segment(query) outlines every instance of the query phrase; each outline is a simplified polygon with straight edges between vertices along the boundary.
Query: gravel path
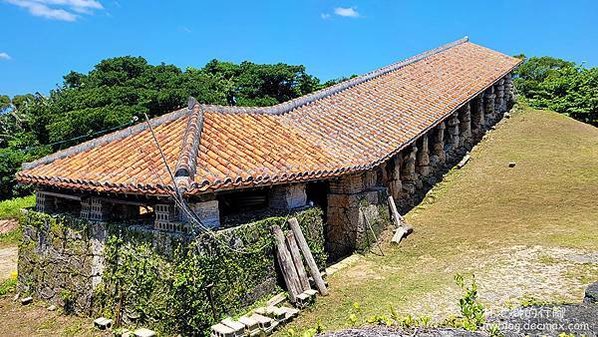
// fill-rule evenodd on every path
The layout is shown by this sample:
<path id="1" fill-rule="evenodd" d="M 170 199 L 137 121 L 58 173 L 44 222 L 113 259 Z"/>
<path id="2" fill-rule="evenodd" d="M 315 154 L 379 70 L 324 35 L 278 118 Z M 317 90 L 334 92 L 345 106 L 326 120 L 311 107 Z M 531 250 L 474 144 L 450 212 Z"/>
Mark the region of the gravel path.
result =
<path id="1" fill-rule="evenodd" d="M 490 315 L 498 314 L 507 308 L 519 305 L 522 299 L 532 296 L 534 300 L 552 303 L 578 303 L 583 297 L 583 292 L 588 283 L 596 280 L 598 273 L 598 252 L 566 248 L 538 246 L 513 246 L 498 251 L 488 255 L 480 256 L 472 260 L 470 266 L 460 264 L 459 269 L 454 269 L 449 265 L 445 272 L 453 274 L 458 272 L 467 271 L 475 273 L 479 288 L 480 299 Z M 409 313 L 417 316 L 426 315 L 433 317 L 437 321 L 441 321 L 449 315 L 458 313 L 458 300 L 462 294 L 459 289 L 452 287 L 430 292 L 408 304 Z M 587 274 L 587 278 L 580 277 Z"/>

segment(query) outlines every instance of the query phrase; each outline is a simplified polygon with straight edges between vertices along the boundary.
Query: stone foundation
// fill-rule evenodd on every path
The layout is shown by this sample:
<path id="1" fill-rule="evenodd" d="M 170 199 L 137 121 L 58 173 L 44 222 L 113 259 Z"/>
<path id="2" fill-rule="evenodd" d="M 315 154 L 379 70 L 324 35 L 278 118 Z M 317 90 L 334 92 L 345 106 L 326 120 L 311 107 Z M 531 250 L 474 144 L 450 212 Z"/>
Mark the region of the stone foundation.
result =
<path id="1" fill-rule="evenodd" d="M 189 235 L 156 230 L 151 226 L 94 223 L 66 215 L 51 215 L 30 211 L 22 217 L 23 240 L 19 248 L 18 275 L 19 291 L 23 297 L 30 296 L 61 306 L 68 312 L 87 316 L 98 314 L 121 318 L 124 324 L 160 325 L 188 336 L 213 324 L 213 312 L 206 294 L 208 284 L 214 284 L 213 304 L 220 319 L 243 312 L 256 301 L 280 291 L 283 284 L 278 272 L 271 229 L 274 224 L 288 231 L 287 217 L 274 217 L 214 232 L 218 240 L 207 234 L 193 241 Z M 297 218 L 318 266 L 324 269 L 327 256 L 324 250 L 324 228 L 321 209 L 315 207 L 292 213 Z M 180 314 L 195 321 L 191 326 L 188 320 L 177 320 Z M 174 287 L 175 280 L 187 280 Z"/>
<path id="2" fill-rule="evenodd" d="M 327 221 L 328 229 L 326 234 L 327 244 L 327 251 L 334 260 L 356 251 L 363 251 L 370 247 L 374 241 L 369 225 L 377 236 L 386 226 L 389 218 L 387 205 L 388 191 L 386 187 L 376 187 L 374 178 L 376 174 L 373 170 L 365 173 L 346 176 L 331 183 L 331 192 L 328 196 Z"/>
<path id="3" fill-rule="evenodd" d="M 24 217 L 22 242 L 19 248 L 18 270 L 19 286 L 19 291 L 24 294 L 33 296 L 65 308 L 66 312 L 91 315 L 92 299 L 93 290 L 101 283 L 101 276 L 104 269 L 104 246 L 107 235 L 105 224 L 96 224 L 90 227 L 88 221 L 71 219 L 66 221 L 59 217 L 53 217 L 35 212 L 30 212 Z"/>

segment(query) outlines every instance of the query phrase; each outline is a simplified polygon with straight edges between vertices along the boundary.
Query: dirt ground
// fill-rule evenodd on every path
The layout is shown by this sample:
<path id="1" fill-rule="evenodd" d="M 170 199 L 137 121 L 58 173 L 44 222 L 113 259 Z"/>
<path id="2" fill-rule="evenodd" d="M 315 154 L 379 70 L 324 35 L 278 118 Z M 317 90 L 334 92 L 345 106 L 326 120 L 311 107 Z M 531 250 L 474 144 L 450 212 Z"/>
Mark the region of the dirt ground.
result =
<path id="1" fill-rule="evenodd" d="M 102 333 L 92 327 L 92 319 L 63 315 L 60 309 L 53 311 L 49 311 L 46 304 L 39 302 L 31 304 L 27 306 L 22 306 L 19 301 L 14 301 L 12 296 L 8 296 L 0 297 L 0 336 L 5 337 L 38 336 L 111 336 L 111 333 Z"/>
<path id="2" fill-rule="evenodd" d="M 3 234 L 11 231 L 16 229 L 18 226 L 18 221 L 13 219 L 8 219 L 6 220 L 0 220 L 0 234 Z"/>

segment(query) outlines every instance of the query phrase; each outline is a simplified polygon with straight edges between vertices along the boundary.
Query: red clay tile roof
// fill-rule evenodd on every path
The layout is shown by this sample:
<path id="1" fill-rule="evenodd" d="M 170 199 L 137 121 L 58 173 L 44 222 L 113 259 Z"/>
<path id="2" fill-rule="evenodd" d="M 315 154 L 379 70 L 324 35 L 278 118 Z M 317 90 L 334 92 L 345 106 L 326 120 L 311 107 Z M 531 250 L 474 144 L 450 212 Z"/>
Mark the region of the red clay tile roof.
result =
<path id="1" fill-rule="evenodd" d="M 171 170 L 176 173 L 186 194 L 199 194 L 213 191 L 324 179 L 372 168 L 382 163 L 415 140 L 421 134 L 436 125 L 465 103 L 511 71 L 519 64 L 519 60 L 474 44 L 463 39 L 332 87 L 273 107 L 257 108 L 224 107 L 196 104 L 152 120 L 153 127 Z M 146 124 L 143 123 L 70 148 L 25 165 L 16 178 L 22 183 L 51 186 L 68 189 L 102 192 L 165 195 L 173 191 L 173 185 Z"/>

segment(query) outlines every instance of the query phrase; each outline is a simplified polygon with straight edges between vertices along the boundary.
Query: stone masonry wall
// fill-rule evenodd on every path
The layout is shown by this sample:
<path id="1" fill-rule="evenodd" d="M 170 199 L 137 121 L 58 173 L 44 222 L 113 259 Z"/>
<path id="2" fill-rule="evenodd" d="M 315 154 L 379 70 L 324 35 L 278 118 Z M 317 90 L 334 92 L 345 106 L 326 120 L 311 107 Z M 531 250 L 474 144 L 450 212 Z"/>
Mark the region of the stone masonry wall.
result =
<path id="1" fill-rule="evenodd" d="M 288 229 L 285 217 L 273 217 L 204 235 L 195 240 L 181 233 L 158 231 L 149 226 L 94 223 L 64 215 L 51 215 L 29 211 L 22 218 L 23 240 L 19 248 L 19 292 L 66 308 L 68 312 L 84 315 L 100 314 L 109 317 L 118 317 L 125 324 L 148 324 L 160 331 L 196 332 L 209 327 L 214 321 L 214 316 L 235 315 L 259 299 L 279 291 L 282 285 L 277 269 L 271 226 L 275 224 Z M 323 268 L 327 259 L 324 247 L 324 230 L 322 210 L 315 207 L 297 211 L 293 214 L 298 220 L 318 265 Z M 212 306 L 207 296 L 208 287 L 212 287 Z"/>
<path id="2" fill-rule="evenodd" d="M 388 224 L 389 215 L 387 205 L 388 188 L 376 186 L 377 178 L 376 171 L 369 171 L 364 173 L 346 176 L 331 182 L 328 197 L 327 223 L 328 227 L 326 235 L 328 252 L 333 259 L 339 258 L 355 251 L 363 251 L 370 247 L 374 240 L 369 225 L 377 236 Z"/>
<path id="3" fill-rule="evenodd" d="M 23 239 L 19 247 L 18 271 L 19 285 L 19 291 L 24 294 L 30 295 L 61 306 L 73 313 L 90 314 L 93 290 L 101 281 L 101 275 L 104 267 L 103 262 L 103 250 L 106 237 L 106 227 L 100 224 L 91 227 L 87 221 L 57 216 L 53 217 L 40 213 L 30 211 L 23 218 Z"/>

